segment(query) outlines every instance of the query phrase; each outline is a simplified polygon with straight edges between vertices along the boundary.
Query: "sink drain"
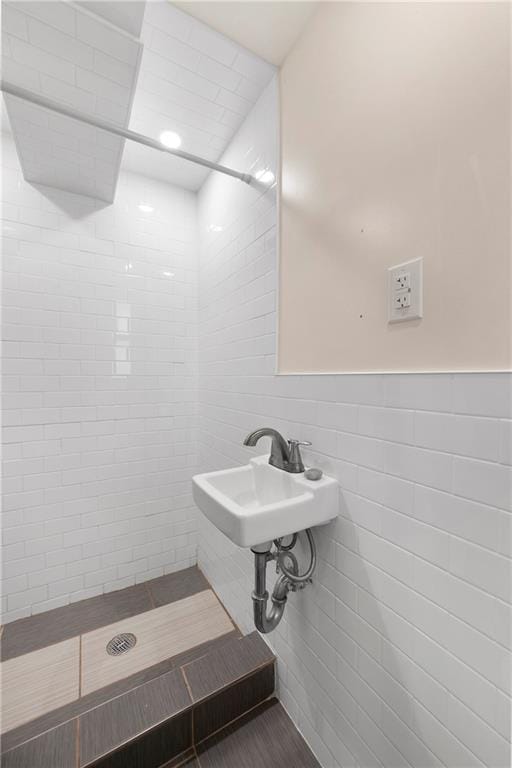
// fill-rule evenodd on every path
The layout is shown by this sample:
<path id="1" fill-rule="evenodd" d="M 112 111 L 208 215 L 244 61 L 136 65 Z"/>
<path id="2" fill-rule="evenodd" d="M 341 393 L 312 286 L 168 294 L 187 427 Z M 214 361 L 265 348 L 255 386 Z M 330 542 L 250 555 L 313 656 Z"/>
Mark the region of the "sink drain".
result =
<path id="1" fill-rule="evenodd" d="M 113 637 L 108 643 L 106 647 L 106 650 L 109 655 L 116 656 L 120 655 L 130 650 L 136 645 L 137 639 L 135 635 L 131 633 L 123 633 Z"/>

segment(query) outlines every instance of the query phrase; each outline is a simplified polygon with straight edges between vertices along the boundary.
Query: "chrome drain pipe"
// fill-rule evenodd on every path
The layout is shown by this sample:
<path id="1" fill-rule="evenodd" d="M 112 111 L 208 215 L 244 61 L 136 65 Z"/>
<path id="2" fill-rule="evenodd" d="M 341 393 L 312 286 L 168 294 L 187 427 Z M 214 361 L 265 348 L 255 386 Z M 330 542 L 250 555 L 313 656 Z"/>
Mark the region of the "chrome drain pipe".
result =
<path id="1" fill-rule="evenodd" d="M 274 587 L 271 600 L 273 604 L 267 614 L 269 594 L 266 588 L 266 573 L 267 561 L 274 559 L 270 549 L 270 543 L 268 543 L 269 550 L 263 551 L 257 551 L 253 548 L 255 569 L 255 588 L 252 594 L 254 622 L 257 629 L 262 633 L 268 633 L 275 629 L 282 617 L 286 603 L 290 584 L 286 576 L 280 575 Z"/>
<path id="2" fill-rule="evenodd" d="M 314 540 L 311 532 L 308 528 L 307 535 L 311 550 L 311 560 L 309 568 L 305 574 L 299 576 L 297 560 L 295 556 L 291 551 L 297 540 L 295 533 L 292 545 L 288 547 L 281 546 L 281 540 L 275 540 L 276 550 L 272 552 L 272 542 L 267 542 L 252 548 L 254 559 L 255 586 L 252 594 L 254 622 L 258 631 L 265 634 L 274 630 L 281 620 L 284 613 L 289 590 L 295 591 L 304 588 L 309 583 L 316 564 L 316 550 Z M 267 562 L 277 560 L 278 579 L 275 584 L 270 598 L 272 607 L 268 610 L 269 593 L 266 588 L 266 574 Z M 291 561 L 291 568 L 284 567 L 283 560 L 286 556 Z"/>

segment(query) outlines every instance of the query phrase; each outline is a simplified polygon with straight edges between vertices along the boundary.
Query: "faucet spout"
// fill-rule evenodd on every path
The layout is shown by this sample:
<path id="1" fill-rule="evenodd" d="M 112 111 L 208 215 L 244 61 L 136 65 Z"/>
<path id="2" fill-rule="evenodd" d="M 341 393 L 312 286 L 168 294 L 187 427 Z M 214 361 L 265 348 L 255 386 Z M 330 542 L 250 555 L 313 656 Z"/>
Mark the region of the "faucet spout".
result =
<path id="1" fill-rule="evenodd" d="M 290 455 L 288 446 L 282 435 L 276 430 L 272 428 L 260 428 L 249 434 L 244 440 L 244 445 L 254 447 L 262 437 L 271 437 L 272 441 L 269 463 L 279 469 L 286 470 L 289 463 Z"/>

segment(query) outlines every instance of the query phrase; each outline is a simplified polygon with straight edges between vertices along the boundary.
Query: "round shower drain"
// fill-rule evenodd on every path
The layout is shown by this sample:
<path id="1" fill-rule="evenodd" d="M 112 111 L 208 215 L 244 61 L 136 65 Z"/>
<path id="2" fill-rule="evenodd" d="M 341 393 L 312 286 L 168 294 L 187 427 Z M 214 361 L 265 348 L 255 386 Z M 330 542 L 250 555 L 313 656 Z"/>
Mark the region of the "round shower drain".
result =
<path id="1" fill-rule="evenodd" d="M 135 635 L 131 633 L 123 633 L 113 637 L 108 643 L 106 647 L 107 653 L 113 656 L 118 656 L 128 651 L 136 645 L 137 639 Z"/>

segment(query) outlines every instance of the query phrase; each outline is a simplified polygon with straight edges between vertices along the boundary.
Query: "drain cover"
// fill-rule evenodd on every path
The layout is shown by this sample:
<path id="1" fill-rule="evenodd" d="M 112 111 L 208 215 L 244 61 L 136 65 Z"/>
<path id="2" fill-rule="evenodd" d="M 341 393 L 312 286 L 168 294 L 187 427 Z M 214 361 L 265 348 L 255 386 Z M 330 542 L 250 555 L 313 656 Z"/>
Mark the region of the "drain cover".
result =
<path id="1" fill-rule="evenodd" d="M 136 645 L 137 639 L 135 635 L 131 633 L 123 633 L 113 637 L 108 643 L 106 647 L 107 653 L 113 656 L 118 656 L 128 651 Z"/>

